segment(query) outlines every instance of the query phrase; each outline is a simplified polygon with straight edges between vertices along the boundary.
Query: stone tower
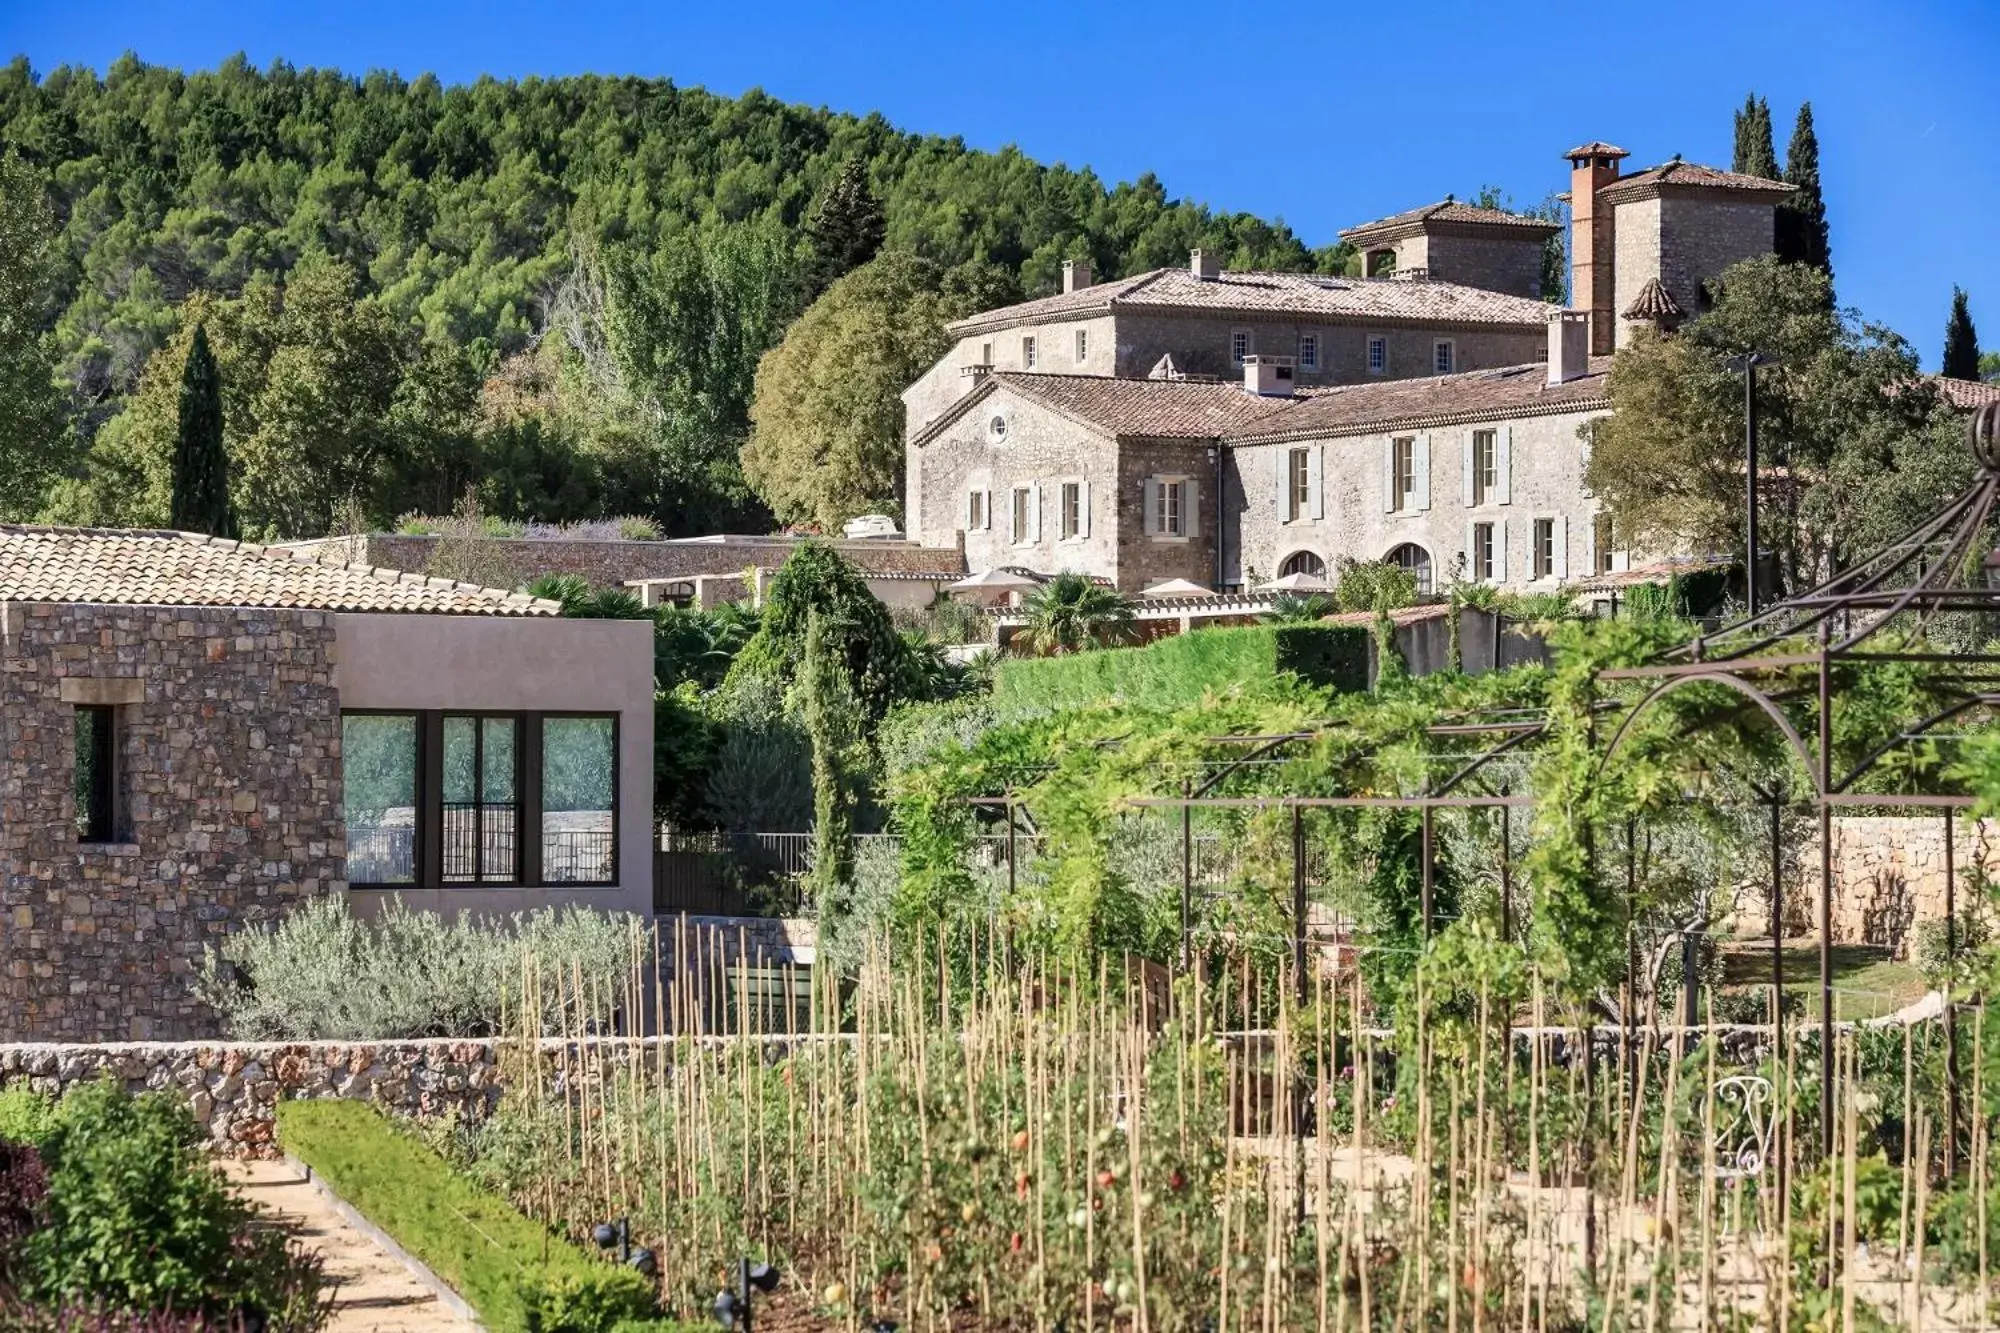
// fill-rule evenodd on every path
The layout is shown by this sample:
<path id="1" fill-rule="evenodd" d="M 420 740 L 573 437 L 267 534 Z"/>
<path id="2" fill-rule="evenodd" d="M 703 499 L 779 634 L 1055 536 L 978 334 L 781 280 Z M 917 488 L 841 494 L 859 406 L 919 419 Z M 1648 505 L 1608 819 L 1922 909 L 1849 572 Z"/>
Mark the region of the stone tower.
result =
<path id="1" fill-rule="evenodd" d="M 1707 307 L 1703 285 L 1732 264 L 1773 251 L 1776 206 L 1793 191 L 1786 183 L 1676 160 L 1614 181 L 1598 189 L 1595 206 L 1614 215 L 1614 287 L 1609 305 L 1621 313 L 1616 332 L 1616 347 L 1626 346 L 1637 329 L 1651 325 L 1645 314 L 1671 308 L 1677 316 L 1696 317 Z M 1668 299 L 1663 304 L 1647 285 L 1655 282 Z"/>
<path id="2" fill-rule="evenodd" d="M 1616 244 L 1614 211 L 1600 200 L 1601 192 L 1618 179 L 1621 161 L 1629 155 L 1627 151 L 1599 140 L 1574 147 L 1564 155 L 1571 165 L 1572 271 L 1571 307 L 1590 316 L 1589 352 L 1593 355 L 1610 354 L 1614 345 L 1614 264 Z"/>

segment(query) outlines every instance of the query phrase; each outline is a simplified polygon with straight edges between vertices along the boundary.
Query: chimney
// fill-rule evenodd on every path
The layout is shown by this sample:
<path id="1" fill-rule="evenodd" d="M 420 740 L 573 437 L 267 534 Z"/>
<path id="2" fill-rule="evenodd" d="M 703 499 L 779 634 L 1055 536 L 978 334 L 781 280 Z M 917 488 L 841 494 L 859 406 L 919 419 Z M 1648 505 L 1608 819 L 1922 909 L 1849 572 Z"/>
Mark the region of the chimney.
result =
<path id="1" fill-rule="evenodd" d="M 1552 386 L 1568 382 L 1586 375 L 1589 369 L 1590 343 L 1596 320 L 1588 312 L 1581 310 L 1559 310 L 1551 313 L 1548 320 L 1547 383 Z"/>
<path id="2" fill-rule="evenodd" d="M 1589 354 L 1611 354 L 1615 332 L 1613 305 L 1615 239 L 1612 209 L 1598 202 L 1596 193 L 1619 178 L 1620 161 L 1629 155 L 1624 150 L 1598 140 L 1569 150 L 1565 155 L 1571 166 L 1572 309 L 1589 314 Z M 1551 374 L 1557 373 L 1552 355 Z"/>
<path id="3" fill-rule="evenodd" d="M 1093 273 L 1091 260 L 1087 259 L 1079 259 L 1065 260 L 1063 264 L 1063 275 L 1062 290 L 1065 294 L 1088 288 L 1093 285 Z"/>
<path id="4" fill-rule="evenodd" d="M 1294 395 L 1295 358 L 1289 357 L 1249 355 L 1244 358 L 1243 387 L 1246 392 L 1261 397 L 1289 398 Z"/>
<path id="5" fill-rule="evenodd" d="M 1220 262 L 1219 255 L 1208 253 L 1198 247 L 1190 252 L 1190 272 L 1197 280 L 1212 281 L 1219 278 L 1220 270 Z"/>

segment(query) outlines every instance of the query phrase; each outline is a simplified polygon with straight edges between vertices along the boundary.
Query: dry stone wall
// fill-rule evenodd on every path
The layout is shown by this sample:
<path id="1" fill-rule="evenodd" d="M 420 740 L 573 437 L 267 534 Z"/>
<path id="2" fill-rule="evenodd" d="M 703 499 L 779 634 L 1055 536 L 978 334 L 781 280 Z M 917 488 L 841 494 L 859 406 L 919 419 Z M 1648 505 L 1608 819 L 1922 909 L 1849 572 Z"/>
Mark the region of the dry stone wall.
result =
<path id="1" fill-rule="evenodd" d="M 1836 942 L 1878 945 L 1905 957 L 1913 943 L 1917 925 L 1945 918 L 1945 820 L 1941 815 L 1926 817 L 1849 817 L 1834 821 L 1834 865 L 1833 931 Z M 1990 820 L 1958 819 L 1954 825 L 1953 850 L 1957 878 L 1956 903 L 1961 914 L 1981 898 L 1977 877 L 2000 869 L 2000 826 Z M 1803 855 L 1808 895 L 1817 887 L 1819 858 L 1816 831 Z M 1794 914 L 1815 921 L 1816 911 L 1808 910 Z"/>

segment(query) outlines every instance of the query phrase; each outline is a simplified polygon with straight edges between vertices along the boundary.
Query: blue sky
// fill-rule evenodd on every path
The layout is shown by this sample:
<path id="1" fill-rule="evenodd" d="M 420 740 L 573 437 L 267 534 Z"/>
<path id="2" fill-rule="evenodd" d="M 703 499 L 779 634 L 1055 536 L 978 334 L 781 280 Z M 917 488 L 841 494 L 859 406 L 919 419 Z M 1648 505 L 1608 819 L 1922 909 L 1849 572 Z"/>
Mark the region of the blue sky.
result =
<path id="1" fill-rule="evenodd" d="M 593 72 L 660 76 L 734 95 L 754 86 L 787 100 L 884 115 L 903 129 L 958 135 L 979 148 L 1014 143 L 1036 158 L 1090 166 L 1112 181 L 1155 171 L 1171 194 L 1285 219 L 1312 245 L 1346 225 L 1494 182 L 1524 203 L 1566 186 L 1562 149 L 1595 137 L 1621 144 L 1644 166 L 1675 155 L 1728 166 L 1732 111 L 1752 88 L 1771 101 L 1781 156 L 1800 100 L 1814 103 L 1840 299 L 1909 337 L 1934 368 L 1953 283 L 1967 287 L 1986 347 L 2000 347 L 2000 12 L 2000 0 L 1677 3 L 1437 0 L 1391 8 L 1323 6 L 1241 8 L 1163 0 L 1140 4 L 715 4 L 422 0 L 310 3 L 0 0 L 0 53 L 24 52 L 39 71 L 67 62 L 101 68 L 127 49 L 152 62 L 205 68 L 240 50 L 253 61 L 436 73 L 445 80 Z"/>

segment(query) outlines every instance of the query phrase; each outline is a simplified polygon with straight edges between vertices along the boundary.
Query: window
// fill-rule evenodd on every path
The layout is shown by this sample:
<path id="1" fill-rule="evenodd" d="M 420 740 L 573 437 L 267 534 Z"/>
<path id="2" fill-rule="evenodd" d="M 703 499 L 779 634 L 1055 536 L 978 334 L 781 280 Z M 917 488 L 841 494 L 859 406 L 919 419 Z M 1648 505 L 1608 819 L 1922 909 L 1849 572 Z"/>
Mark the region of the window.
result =
<path id="1" fill-rule="evenodd" d="M 418 803 L 418 714 L 344 714 L 342 720 L 342 757 L 347 853 L 347 878 L 351 884 L 404 884 L 416 882 Z"/>
<path id="2" fill-rule="evenodd" d="M 1492 582 L 1495 578 L 1494 524 L 1490 523 L 1479 523 L 1472 526 L 1471 547 L 1468 556 L 1472 580 L 1479 582 Z"/>
<path id="3" fill-rule="evenodd" d="M 989 420 L 989 437 L 995 443 L 1003 443 L 1008 431 L 1008 425 L 1004 416 L 996 414 Z"/>
<path id="4" fill-rule="evenodd" d="M 987 493 L 982 490 L 972 490 L 967 494 L 967 531 L 983 530 L 989 527 L 989 517 L 987 511 Z"/>
<path id="5" fill-rule="evenodd" d="M 1288 520 L 1305 517 L 1311 513 L 1311 481 L 1310 450 L 1301 448 L 1288 451 L 1287 471 L 1287 510 L 1283 517 Z"/>
<path id="6" fill-rule="evenodd" d="M 1611 516 L 1607 513 L 1600 513 L 1593 517 L 1594 572 L 1598 574 L 1611 573 L 1614 567 L 1613 558 L 1615 546 Z"/>
<path id="7" fill-rule="evenodd" d="M 1027 488 L 1014 488 L 1011 497 L 1011 540 L 1018 545 L 1030 541 L 1031 517 L 1031 491 Z"/>
<path id="8" fill-rule="evenodd" d="M 1242 366 L 1249 352 L 1249 335 L 1247 331 L 1240 330 L 1232 332 L 1230 341 L 1231 363 L 1237 366 Z"/>
<path id="9" fill-rule="evenodd" d="M 1368 373 L 1376 375 L 1386 374 L 1387 369 L 1387 349 L 1386 338 L 1379 336 L 1370 336 L 1367 341 L 1366 366 Z"/>
<path id="10" fill-rule="evenodd" d="M 1075 334 L 1075 359 L 1078 364 L 1082 364 L 1087 360 L 1088 352 L 1088 330 L 1078 329 Z"/>
<path id="11" fill-rule="evenodd" d="M 75 818 L 78 843 L 107 843 L 117 841 L 117 711 L 115 705 L 75 705 L 74 766 Z"/>
<path id="12" fill-rule="evenodd" d="M 994 364 L 993 357 L 993 343 L 987 342 L 982 344 L 980 364 L 990 367 Z"/>
<path id="13" fill-rule="evenodd" d="M 1470 503 L 1475 506 L 1486 504 L 1496 493 L 1498 481 L 1498 457 L 1497 432 L 1493 430 L 1474 431 L 1472 438 L 1472 491 Z"/>
<path id="14" fill-rule="evenodd" d="M 1186 535 L 1186 517 L 1184 511 L 1184 482 L 1177 479 L 1159 482 L 1158 532 L 1163 536 L 1181 537 Z"/>
<path id="15" fill-rule="evenodd" d="M 1387 562 L 1411 574 L 1415 580 L 1417 594 L 1430 595 L 1433 590 L 1432 563 L 1428 552 L 1414 543 L 1404 543 L 1392 549 L 1386 558 Z"/>
<path id="16" fill-rule="evenodd" d="M 348 881 L 361 886 L 417 885 L 428 886 L 553 884 L 606 885 L 617 882 L 617 719 L 611 715 L 468 714 L 429 712 L 346 712 L 341 721 Z"/>
<path id="17" fill-rule="evenodd" d="M 1390 490 L 1390 509 L 1394 512 L 1404 512 L 1414 508 L 1416 484 L 1415 471 L 1415 437 L 1400 437 L 1393 440 L 1391 451 L 1392 476 Z"/>
<path id="18" fill-rule="evenodd" d="M 1326 577 L 1327 568 L 1324 560 L 1312 551 L 1299 551 L 1285 558 L 1278 566 L 1278 576 L 1282 577 L 1294 574 L 1300 574 L 1321 579 Z"/>
<path id="19" fill-rule="evenodd" d="M 442 722 L 443 739 L 440 874 L 441 883 L 516 883 L 519 879 L 519 831 L 517 718 L 510 716 L 445 715 Z"/>
<path id="20" fill-rule="evenodd" d="M 1298 350 L 1298 364 L 1301 369 L 1314 370 L 1318 369 L 1317 340 L 1316 335 L 1301 335 Z"/>
<path id="21" fill-rule="evenodd" d="M 1063 482 L 1060 488 L 1059 511 L 1060 538 L 1067 540 L 1078 538 L 1083 532 L 1083 488 L 1080 482 Z"/>
<path id="22" fill-rule="evenodd" d="M 1441 339 L 1434 342 L 1434 373 L 1441 375 L 1453 373 L 1454 368 L 1454 343 L 1450 340 Z"/>
<path id="23" fill-rule="evenodd" d="M 550 717 L 543 719 L 541 779 L 541 859 L 545 884 L 608 884 L 616 881 L 616 720 L 610 716 Z"/>
<path id="24" fill-rule="evenodd" d="M 1031 370 L 1035 368 L 1037 363 L 1037 356 L 1036 339 L 1031 336 L 1022 338 L 1021 349 L 1021 356 L 1023 369 Z"/>
<path id="25" fill-rule="evenodd" d="M 1555 532 L 1555 520 L 1548 518 L 1534 520 L 1532 552 L 1532 579 L 1543 579 L 1553 577 L 1556 569 Z"/>

